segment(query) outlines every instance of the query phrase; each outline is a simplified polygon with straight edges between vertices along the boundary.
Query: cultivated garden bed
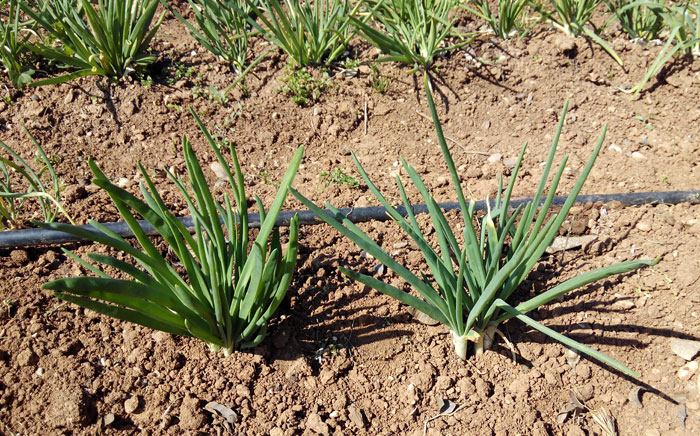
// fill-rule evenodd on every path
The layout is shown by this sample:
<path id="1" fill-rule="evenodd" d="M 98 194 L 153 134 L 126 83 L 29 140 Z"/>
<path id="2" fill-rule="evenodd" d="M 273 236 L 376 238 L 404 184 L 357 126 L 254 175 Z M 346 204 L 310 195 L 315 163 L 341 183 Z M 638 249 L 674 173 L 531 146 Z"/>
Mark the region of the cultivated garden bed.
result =
<path id="1" fill-rule="evenodd" d="M 515 356 L 499 336 L 491 351 L 462 361 L 454 353 L 446 326 L 425 324 L 410 315 L 406 306 L 339 273 L 338 265 L 362 271 L 405 290 L 404 282 L 326 224 L 300 227 L 298 266 L 288 292 L 259 346 L 228 355 L 210 352 L 202 341 L 171 335 L 103 316 L 58 299 L 40 287 L 48 281 L 87 273 L 55 245 L 0 251 L 0 431 L 4 434 L 291 434 L 574 435 L 606 434 L 594 418 L 603 409 L 616 420 L 619 435 L 691 435 L 700 432 L 698 357 L 686 361 L 671 350 L 672 339 L 700 340 L 700 220 L 699 204 L 624 206 L 614 203 L 576 204 L 559 232 L 565 236 L 595 235 L 584 247 L 545 255 L 514 296 L 521 302 L 585 271 L 623 261 L 661 256 L 659 264 L 594 283 L 556 300 L 529 314 L 545 325 L 619 361 L 640 375 L 637 380 L 583 357 L 514 319 L 499 326 L 515 350 Z M 243 169 L 250 208 L 255 212 L 254 193 L 269 207 L 298 145 L 306 147 L 293 187 L 318 204 L 329 201 L 338 208 L 378 205 L 355 168 L 350 153 L 354 152 L 375 184 L 395 203 L 402 201 L 393 179 L 396 174 L 408 181 L 400 156 L 415 167 L 437 201 L 457 201 L 430 116 L 421 74 L 395 63 L 374 64 L 380 52 L 356 36 L 346 57 L 360 61 L 328 69 L 308 68 L 313 80 L 329 83 L 316 101 L 301 107 L 281 91 L 290 75 L 285 54 L 274 50 L 246 75 L 245 88 L 234 88 L 223 103 L 211 98 L 210 85 L 223 90 L 236 76 L 188 35 L 184 25 L 168 12 L 151 45 L 156 63 L 116 84 L 99 77 L 80 78 L 63 84 L 16 90 L 5 79 L 0 106 L 0 139 L 37 169 L 36 152 L 23 124 L 42 146 L 62 183 L 62 205 L 77 224 L 121 220 L 108 195 L 92 182 L 87 158 L 93 158 L 112 182 L 139 196 L 140 160 L 169 207 L 176 215 L 189 215 L 187 206 L 163 169 L 186 176 L 181 137 L 187 135 L 217 199 L 230 187 L 209 167 L 216 159 L 187 107 L 193 107 L 219 144 L 234 143 Z M 540 24 L 522 39 L 500 40 L 486 32 L 464 47 L 438 57 L 432 69 L 437 109 L 464 190 L 476 199 L 495 198 L 499 173 L 510 175 L 523 143 L 529 141 L 512 198 L 534 196 L 565 99 L 570 101 L 555 163 L 570 155 L 556 195 L 567 195 L 583 168 L 605 124 L 608 128 L 606 141 L 581 193 L 695 190 L 700 186 L 700 91 L 697 60 L 676 60 L 650 81 L 636 100 L 618 89 L 638 84 L 662 47 L 634 42 L 612 27 L 604 36 L 624 63 L 623 69 L 599 45 Z M 394 223 L 374 221 L 359 226 L 412 272 L 425 271 L 424 258 Z M 65 245 L 76 253 L 119 254 L 96 244 L 78 243 Z M 483 26 L 471 15 L 459 11 L 458 29 L 467 33 Z M 250 49 L 259 55 L 271 47 L 262 37 L 253 37 Z M 284 210 L 303 209 L 302 204 L 289 195 Z M 38 207 L 28 201 L 22 223 L 27 223 Z M 185 2 L 170 2 L 187 18 L 193 19 Z M 424 202 L 412 185 L 406 191 L 412 203 Z M 459 229 L 461 215 L 448 211 L 448 223 Z M 155 246 L 171 260 L 163 240 L 154 237 Z M 587 407 L 572 408 L 572 391 Z M 440 417 L 443 400 L 455 403 Z M 428 215 L 420 215 L 420 225 L 429 228 Z"/>

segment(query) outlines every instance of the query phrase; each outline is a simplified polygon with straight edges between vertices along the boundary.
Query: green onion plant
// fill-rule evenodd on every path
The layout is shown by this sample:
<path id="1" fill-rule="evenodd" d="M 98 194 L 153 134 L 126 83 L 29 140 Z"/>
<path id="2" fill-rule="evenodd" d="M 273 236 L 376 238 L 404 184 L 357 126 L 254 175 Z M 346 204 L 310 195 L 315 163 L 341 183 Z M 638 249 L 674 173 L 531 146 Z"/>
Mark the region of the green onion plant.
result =
<path id="1" fill-rule="evenodd" d="M 238 73 L 242 72 L 248 64 L 248 50 L 250 31 L 249 16 L 255 17 L 254 8 L 257 8 L 257 1 L 239 0 L 187 0 L 193 12 L 196 27 L 187 20 L 173 8 L 168 8 L 186 27 L 191 36 L 199 43 L 213 54 L 227 63 Z M 161 1 L 167 6 L 166 0 Z"/>
<path id="2" fill-rule="evenodd" d="M 60 212 L 73 224 L 72 220 L 60 202 L 61 187 L 51 161 L 35 138 L 24 128 L 37 150 L 39 160 L 43 163 L 43 167 L 37 172 L 33 170 L 31 166 L 6 144 L 0 141 L 0 146 L 11 158 L 0 156 L 0 208 L 0 230 L 22 228 L 28 220 L 23 218 L 23 210 L 26 203 L 29 199 L 37 199 L 43 222 L 53 222 Z M 26 187 L 20 189 L 24 192 L 18 192 L 15 175 L 19 176 L 25 183 Z M 51 182 L 47 185 L 41 179 L 46 173 Z"/>
<path id="3" fill-rule="evenodd" d="M 622 61 L 610 45 L 597 34 L 595 30 L 590 28 L 592 16 L 596 9 L 602 4 L 603 0 L 549 0 L 553 10 L 548 12 L 543 11 L 541 7 L 532 1 L 530 4 L 556 27 L 568 35 L 575 36 L 585 35 L 603 48 L 618 64 L 623 65 Z"/>
<path id="4" fill-rule="evenodd" d="M 675 56 L 680 54 L 692 57 L 700 56 L 700 3 L 696 0 L 688 0 L 680 3 L 664 6 L 660 13 L 664 21 L 665 26 L 670 32 L 662 49 L 639 83 L 630 89 L 624 91 L 632 94 L 637 97 L 649 81 L 660 72 L 666 63 Z"/>
<path id="5" fill-rule="evenodd" d="M 612 21 L 617 21 L 623 30 L 630 38 L 635 39 L 640 38 L 644 40 L 650 40 L 657 39 L 664 28 L 664 21 L 662 14 L 665 8 L 666 0 L 645 0 L 641 1 L 621 0 L 605 0 L 605 3 L 611 15 L 606 25 L 606 28 Z"/>
<path id="6" fill-rule="evenodd" d="M 473 7 L 468 6 L 464 4 L 460 4 L 461 7 L 484 20 L 489 26 L 496 36 L 502 39 L 508 39 L 518 34 L 518 32 L 523 26 L 522 13 L 531 0 L 498 0 L 497 16 L 492 11 L 488 0 L 469 0 Z"/>
<path id="7" fill-rule="evenodd" d="M 19 89 L 31 81 L 32 76 L 35 71 L 29 67 L 25 61 L 25 56 L 27 52 L 27 40 L 33 32 L 29 24 L 20 20 L 20 9 L 18 6 L 18 0 L 4 0 L 0 2 L 0 61 L 6 74 L 7 74 L 13 87 Z"/>
<path id="8" fill-rule="evenodd" d="M 558 212 L 549 210 L 567 161 L 565 157 L 554 175 L 547 196 L 545 191 L 566 111 L 565 105 L 536 195 L 532 201 L 511 211 L 510 200 L 526 147 L 522 149 L 504 194 L 501 178 L 496 199 L 478 225 L 474 223 L 474 201 L 466 202 L 454 164 L 445 141 L 425 73 L 424 80 L 428 101 L 441 149 L 451 175 L 463 216 L 463 247 L 458 242 L 459 235 L 452 231 L 445 216 L 414 168 L 402 160 L 403 166 L 427 205 L 439 246 L 438 251 L 428 242 L 413 213 L 402 180 L 396 179 L 408 217 L 404 218 L 370 180 L 356 156 L 352 155 L 358 170 L 369 188 L 394 220 L 422 252 L 430 272 L 422 272 L 419 277 L 391 257 L 375 242 L 330 204 L 325 203 L 330 212 L 324 211 L 296 191 L 291 191 L 305 206 L 407 282 L 421 297 L 402 290 L 370 276 L 340 266 L 340 271 L 349 277 L 390 296 L 421 311 L 449 327 L 456 352 L 461 359 L 466 358 L 468 341 L 474 341 L 477 354 L 489 348 L 502 323 L 511 318 L 517 318 L 529 326 L 574 349 L 601 361 L 629 375 L 637 376 L 633 371 L 618 362 L 535 321 L 527 313 L 573 290 L 613 275 L 627 272 L 645 265 L 654 265 L 658 260 L 633 260 L 583 273 L 519 304 L 513 302 L 513 293 L 526 278 L 557 234 L 591 170 L 603 142 L 605 130 L 566 201 Z"/>
<path id="9" fill-rule="evenodd" d="M 135 247 L 99 223 L 90 221 L 95 230 L 55 223 L 42 225 L 46 228 L 65 232 L 106 245 L 131 257 L 135 262 L 129 263 L 109 255 L 89 254 L 93 264 L 67 251 L 65 252 L 96 276 L 65 278 L 46 283 L 43 287 L 55 291 L 57 297 L 103 314 L 173 334 L 196 337 L 206 342 L 212 351 L 222 350 L 227 356 L 236 348 L 255 346 L 263 340 L 269 320 L 285 296 L 294 272 L 297 258 L 299 221 L 297 215 L 291 220 L 288 246 L 284 254 L 275 224 L 301 160 L 304 147 L 299 148 L 293 158 L 270 208 L 266 213 L 261 201 L 256 197 L 260 213 L 260 229 L 255 240 L 249 240 L 249 227 L 244 179 L 234 147 L 230 146 L 235 179 L 214 140 L 195 112 L 191 111 L 223 169 L 233 190 L 233 203 L 227 194 L 223 196 L 223 204 L 216 202 L 207 184 L 201 167 L 187 138 L 182 138 L 189 183 L 189 188 L 182 179 L 168 171 L 168 175 L 183 195 L 192 216 L 195 232 L 192 236 L 183 223 L 170 212 L 143 167 L 138 164 L 145 182 L 140 188 L 144 201 L 112 184 L 93 161 L 89 162 L 96 184 L 107 192 L 138 241 L 140 248 Z M 137 215 L 148 221 L 157 231 L 186 273 L 182 276 L 148 238 L 137 222 Z M 100 268 L 99 264 L 121 271 L 128 279 L 112 278 Z"/>
<path id="10" fill-rule="evenodd" d="M 457 19 L 449 17 L 457 4 L 455 0 L 362 0 L 357 4 L 365 6 L 365 12 L 353 14 L 352 22 L 369 42 L 388 56 L 377 59 L 377 62 L 395 61 L 413 66 L 410 73 L 420 70 L 426 71 L 430 70 L 437 57 L 468 44 L 473 40 L 471 36 L 457 33 L 454 25 Z M 376 23 L 376 27 L 369 24 L 368 16 Z M 453 36 L 458 42 L 450 43 Z"/>
<path id="11" fill-rule="evenodd" d="M 155 61 L 157 57 L 147 52 L 150 41 L 156 33 L 164 17 L 165 11 L 155 20 L 159 0 L 98 0 L 95 8 L 89 0 L 80 0 L 77 8 L 75 0 L 44 0 L 44 2 L 20 2 L 20 8 L 45 32 L 60 44 L 31 44 L 28 48 L 38 55 L 56 62 L 75 71 L 52 78 L 33 82 L 30 86 L 39 86 L 66 82 L 75 78 L 90 75 L 106 76 L 113 79 L 119 79 Z"/>
<path id="12" fill-rule="evenodd" d="M 329 65 L 338 59 L 344 52 L 350 38 L 355 34 L 349 23 L 349 16 L 352 12 L 348 0 L 316 0 L 312 2 L 308 0 L 284 0 L 284 9 L 280 0 L 259 0 L 260 6 L 257 10 L 258 22 L 249 18 L 249 23 L 259 31 L 276 46 L 287 54 L 293 65 L 298 68 L 317 65 Z"/>

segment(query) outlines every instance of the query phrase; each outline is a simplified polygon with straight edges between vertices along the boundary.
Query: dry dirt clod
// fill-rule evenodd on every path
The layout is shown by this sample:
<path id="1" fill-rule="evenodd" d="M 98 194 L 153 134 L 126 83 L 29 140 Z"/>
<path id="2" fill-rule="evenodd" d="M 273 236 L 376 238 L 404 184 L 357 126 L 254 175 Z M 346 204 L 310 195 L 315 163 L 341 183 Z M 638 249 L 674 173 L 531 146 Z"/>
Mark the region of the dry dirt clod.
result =
<path id="1" fill-rule="evenodd" d="M 207 421 L 206 416 L 203 411 L 199 406 L 199 400 L 190 394 L 187 394 L 184 398 L 180 407 L 179 420 L 179 425 L 182 430 L 189 431 L 197 431 L 201 429 Z"/>
<path id="2" fill-rule="evenodd" d="M 348 417 L 353 424 L 359 429 L 365 429 L 365 421 L 363 411 L 351 404 L 347 409 L 348 413 Z"/>
<path id="3" fill-rule="evenodd" d="M 692 360 L 700 351 L 700 341 L 696 341 L 681 339 L 672 339 L 670 343 L 671 350 L 677 355 L 688 361 Z"/>
<path id="4" fill-rule="evenodd" d="M 29 349 L 22 350 L 17 356 L 17 364 L 22 367 L 33 366 L 37 364 L 40 358 L 35 354 L 33 350 Z"/>
<path id="5" fill-rule="evenodd" d="M 306 428 L 312 431 L 317 434 L 325 436 L 329 436 L 330 432 L 330 428 L 322 419 L 317 413 L 310 413 L 306 421 Z"/>

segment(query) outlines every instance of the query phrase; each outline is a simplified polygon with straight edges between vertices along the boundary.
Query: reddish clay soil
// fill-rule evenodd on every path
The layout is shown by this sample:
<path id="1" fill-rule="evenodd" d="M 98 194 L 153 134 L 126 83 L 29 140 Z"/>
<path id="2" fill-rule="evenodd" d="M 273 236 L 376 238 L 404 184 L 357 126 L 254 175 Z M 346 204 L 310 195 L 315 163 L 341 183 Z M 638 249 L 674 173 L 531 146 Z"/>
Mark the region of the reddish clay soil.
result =
<path id="1" fill-rule="evenodd" d="M 588 286 L 538 310 L 535 319 L 619 360 L 642 375 L 638 381 L 571 354 L 565 347 L 513 320 L 502 327 L 516 349 L 516 361 L 500 340 L 491 352 L 461 361 L 453 354 L 446 327 L 420 324 L 398 302 L 342 277 L 335 268 L 340 264 L 371 272 L 375 265 L 359 249 L 326 225 L 302 228 L 299 268 L 286 300 L 271 323 L 268 336 L 259 347 L 229 356 L 210 353 L 201 341 L 171 336 L 97 315 L 61 301 L 39 288 L 45 281 L 84 272 L 55 246 L 0 251 L 0 434 L 50 434 L 423 435 L 604 435 L 589 410 L 561 417 L 575 388 L 593 412 L 604 408 L 616 421 L 620 435 L 700 435 L 700 376 L 694 372 L 700 357 L 689 363 L 670 350 L 672 338 L 700 340 L 700 206 L 687 204 L 628 207 L 612 203 L 577 205 L 563 231 L 598 237 L 587 247 L 544 257 L 517 295 L 523 299 L 583 271 L 629 259 L 663 257 L 659 265 Z M 15 92 L 5 83 L 0 106 L 0 139 L 30 161 L 35 151 L 23 129 L 24 124 L 55 160 L 67 209 L 78 222 L 119 220 L 106 195 L 92 185 L 86 159 L 93 157 L 108 176 L 136 193 L 141 178 L 135 163 L 141 161 L 175 212 L 187 214 L 184 202 L 160 169 L 164 167 L 185 173 L 179 137 L 189 136 L 213 186 L 217 177 L 206 168 L 214 158 L 186 107 L 193 106 L 218 137 L 235 143 L 245 171 L 249 195 L 258 194 L 268 205 L 295 149 L 302 144 L 307 149 L 294 186 L 318 203 L 329 200 L 338 207 L 376 205 L 366 187 L 324 182 L 320 174 L 338 169 L 359 179 L 349 152 L 357 154 L 370 176 L 392 201 L 400 199 L 393 181 L 400 155 L 415 166 L 439 201 L 454 201 L 419 77 L 407 75 L 405 67 L 383 64 L 379 71 L 392 82 L 384 95 L 372 89 L 368 65 L 378 53 L 359 41 L 353 46 L 362 62 L 356 77 L 331 69 L 332 85 L 317 103 L 301 109 L 279 91 L 286 61 L 281 53 L 268 57 L 247 79 L 249 97 L 236 90 L 225 105 L 207 99 L 209 85 L 224 88 L 234 76 L 188 36 L 179 22 L 168 16 L 153 45 L 160 60 L 147 72 L 154 80 L 149 88 L 136 79 L 116 84 L 90 77 L 62 85 Z M 496 194 L 498 173 L 506 173 L 525 141 L 530 141 L 514 196 L 533 196 L 564 100 L 571 101 L 558 152 L 570 156 L 559 194 L 567 194 L 605 125 L 609 126 L 605 144 L 583 190 L 583 194 L 698 189 L 700 178 L 700 93 L 698 63 L 680 60 L 664 70 L 636 101 L 618 90 L 640 79 L 660 48 L 629 42 L 620 34 L 608 35 L 625 63 L 624 69 L 585 39 L 568 39 L 543 26 L 521 41 L 494 41 L 485 36 L 437 63 L 438 110 L 464 185 L 478 200 Z M 424 268 L 417 250 L 391 223 L 377 222 L 360 225 L 414 272 Z M 213 401 L 234 410 L 238 418 L 232 425 L 203 407 Z M 437 417 L 441 397 L 459 405 L 453 415 Z M 72 244 L 78 254 L 105 250 L 102 246 Z M 193 68 L 191 78 L 175 78 L 176 65 Z M 400 279 L 387 273 L 381 278 L 402 287 Z M 285 209 L 299 209 L 301 204 L 290 198 Z M 471 30 L 478 25 L 466 18 L 459 23 Z M 263 41 L 254 42 L 255 52 L 266 49 Z M 411 200 L 422 202 L 413 189 Z"/>

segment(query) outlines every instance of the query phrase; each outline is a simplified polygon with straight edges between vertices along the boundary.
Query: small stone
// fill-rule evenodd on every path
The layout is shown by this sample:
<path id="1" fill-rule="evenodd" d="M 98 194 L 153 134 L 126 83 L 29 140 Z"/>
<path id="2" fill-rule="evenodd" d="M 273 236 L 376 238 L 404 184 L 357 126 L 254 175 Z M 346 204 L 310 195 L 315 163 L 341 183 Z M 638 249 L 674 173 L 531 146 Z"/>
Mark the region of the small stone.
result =
<path id="1" fill-rule="evenodd" d="M 695 411 L 700 410 L 700 402 L 696 401 L 688 401 L 684 404 L 686 404 L 686 409 Z"/>
<path id="2" fill-rule="evenodd" d="M 284 436 L 285 434 L 284 430 L 278 427 L 275 427 L 271 429 L 269 433 L 269 436 Z"/>
<path id="3" fill-rule="evenodd" d="M 621 154 L 622 150 L 619 146 L 615 144 L 611 144 L 608 148 L 610 150 L 614 151 Z"/>
<path id="4" fill-rule="evenodd" d="M 643 154 L 639 152 L 633 152 L 631 155 L 632 158 L 637 159 L 646 159 L 646 156 Z"/>
<path id="5" fill-rule="evenodd" d="M 73 102 L 75 94 L 73 89 L 70 89 L 67 93 L 64 98 L 64 104 L 69 104 Z"/>
<path id="6" fill-rule="evenodd" d="M 307 418 L 305 426 L 308 429 L 319 435 L 328 436 L 330 433 L 330 429 L 328 425 L 324 423 L 321 417 L 316 413 L 310 413 Z"/>
<path id="7" fill-rule="evenodd" d="M 661 433 L 656 429 L 647 429 L 644 434 L 646 436 L 661 436 Z"/>
<path id="8" fill-rule="evenodd" d="M 617 300 L 613 305 L 613 309 L 622 311 L 626 310 L 630 310 L 636 307 L 636 305 L 633 300 L 625 299 L 621 300 Z"/>
<path id="9" fill-rule="evenodd" d="M 124 402 L 124 409 L 127 414 L 130 414 L 134 412 L 138 409 L 139 405 L 139 400 L 138 396 L 132 396 Z"/>
<path id="10" fill-rule="evenodd" d="M 436 183 L 438 187 L 440 187 L 448 185 L 449 181 L 449 180 L 447 177 L 443 176 L 438 176 L 436 179 Z"/>
<path id="11" fill-rule="evenodd" d="M 108 426 L 115 422 L 115 415 L 111 413 L 109 413 L 103 417 L 103 422 L 105 426 Z"/>
<path id="12" fill-rule="evenodd" d="M 697 361 L 690 361 L 680 368 L 677 373 L 678 377 L 682 380 L 688 380 L 695 374 L 698 369 L 699 365 Z"/>
<path id="13" fill-rule="evenodd" d="M 227 175 L 225 170 L 221 164 L 220 162 L 216 161 L 217 162 L 212 162 L 210 165 L 211 170 L 212 170 L 218 179 L 222 179 L 223 180 L 227 178 Z"/>
<path id="14" fill-rule="evenodd" d="M 497 162 L 501 160 L 502 156 L 500 153 L 497 153 L 490 155 L 489 158 L 488 157 L 487 162 L 491 164 Z"/>
<path id="15" fill-rule="evenodd" d="M 160 331 L 155 331 L 151 334 L 151 338 L 157 343 L 161 343 L 165 341 L 169 336 L 170 338 L 170 334 Z"/>
<path id="16" fill-rule="evenodd" d="M 503 161 L 504 165 L 508 168 L 512 169 L 516 166 L 517 162 L 517 158 L 505 158 Z"/>
<path id="17" fill-rule="evenodd" d="M 641 231 L 645 232 L 649 232 L 647 231 L 651 230 L 651 225 L 647 222 L 642 221 L 642 222 L 637 223 L 636 228 Z"/>
<path id="18" fill-rule="evenodd" d="M 117 185 L 118 186 L 121 188 L 123 188 L 129 183 L 129 179 L 123 177 L 118 180 Z"/>
<path id="19" fill-rule="evenodd" d="M 488 121 L 486 121 L 482 124 L 482 128 L 485 130 L 487 130 L 489 129 L 491 124 L 490 121 L 486 120 Z"/>
<path id="20" fill-rule="evenodd" d="M 691 361 L 700 351 L 700 341 L 696 341 L 680 339 L 674 339 L 670 341 L 670 345 L 672 352 L 686 360 Z"/>

